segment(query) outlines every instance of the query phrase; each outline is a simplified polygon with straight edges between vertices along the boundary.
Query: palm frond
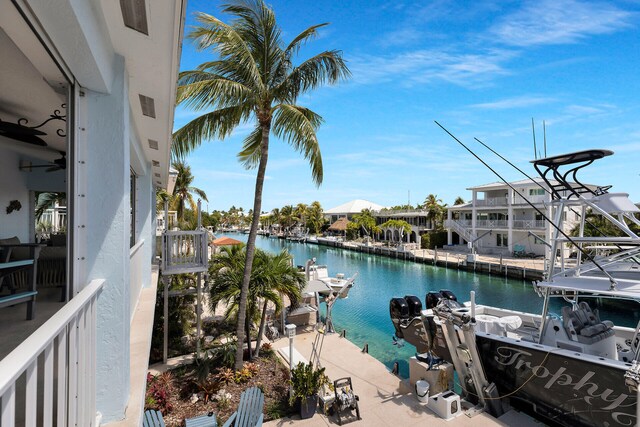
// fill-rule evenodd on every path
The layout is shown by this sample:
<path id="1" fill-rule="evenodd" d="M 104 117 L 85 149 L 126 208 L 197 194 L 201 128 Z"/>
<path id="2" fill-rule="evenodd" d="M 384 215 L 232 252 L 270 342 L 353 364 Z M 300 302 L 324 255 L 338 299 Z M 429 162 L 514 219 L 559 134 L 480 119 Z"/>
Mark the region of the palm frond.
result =
<path id="1" fill-rule="evenodd" d="M 251 169 L 257 166 L 259 162 L 261 153 L 260 148 L 262 140 L 262 130 L 260 126 L 257 126 L 244 140 L 242 150 L 237 154 L 238 159 L 246 169 Z"/>
<path id="2" fill-rule="evenodd" d="M 62 192 L 45 192 L 39 194 L 37 200 L 35 212 L 35 219 L 37 223 L 46 211 L 54 207 L 57 202 L 61 204 L 65 203 L 66 197 L 66 193 Z"/>
<path id="3" fill-rule="evenodd" d="M 322 117 L 310 110 L 299 106 L 286 104 L 281 104 L 275 107 L 273 125 L 272 123 L 274 134 L 288 143 L 299 152 L 303 154 L 310 164 L 312 172 L 312 179 L 317 186 L 321 185 L 323 178 L 323 172 L 322 159 L 319 145 L 316 134 L 316 131 L 322 122 Z"/>
<path id="4" fill-rule="evenodd" d="M 201 73 L 205 75 L 199 75 L 200 71 L 187 71 L 188 75 L 181 76 L 179 82 L 180 85 L 177 90 L 177 103 L 185 105 L 195 110 L 212 109 L 219 109 L 237 105 L 241 105 L 251 100 L 254 95 L 252 91 L 242 84 L 225 78 L 218 77 L 204 78 L 208 73 Z"/>
<path id="5" fill-rule="evenodd" d="M 173 157 L 179 159 L 183 158 L 201 144 L 203 140 L 216 139 L 223 139 L 231 134 L 234 129 L 240 122 L 248 120 L 251 114 L 250 106 L 246 105 L 240 105 L 220 109 L 204 114 L 188 123 L 178 130 L 173 134 L 172 153 Z"/>
<path id="6" fill-rule="evenodd" d="M 298 53 L 299 49 L 305 45 L 307 41 L 317 37 L 318 32 L 317 30 L 322 27 L 329 25 L 329 23 L 323 23 L 321 24 L 313 25 L 302 32 L 295 37 L 284 50 L 286 55 L 292 56 Z"/>
<path id="7" fill-rule="evenodd" d="M 203 190 L 196 187 L 189 187 L 189 191 L 196 194 L 203 200 L 207 202 L 208 202 L 208 200 L 206 194 Z"/>
<path id="8" fill-rule="evenodd" d="M 302 94 L 312 89 L 317 88 L 326 84 L 334 84 L 349 77 L 351 74 L 343 59 L 340 51 L 334 50 L 323 52 L 308 59 L 293 69 L 288 76 L 276 90 L 279 99 L 287 100 L 293 102 Z"/>
<path id="9" fill-rule="evenodd" d="M 226 61 L 227 65 L 233 65 L 231 69 L 236 78 L 232 79 L 256 88 L 261 86 L 260 74 L 252 55 L 251 49 L 240 34 L 231 26 L 208 14 L 201 12 L 197 14 L 196 19 L 201 25 L 196 27 L 188 34 L 188 38 L 195 40 L 198 50 L 205 50 L 210 49 L 219 54 L 222 59 L 232 59 L 232 61 Z"/>

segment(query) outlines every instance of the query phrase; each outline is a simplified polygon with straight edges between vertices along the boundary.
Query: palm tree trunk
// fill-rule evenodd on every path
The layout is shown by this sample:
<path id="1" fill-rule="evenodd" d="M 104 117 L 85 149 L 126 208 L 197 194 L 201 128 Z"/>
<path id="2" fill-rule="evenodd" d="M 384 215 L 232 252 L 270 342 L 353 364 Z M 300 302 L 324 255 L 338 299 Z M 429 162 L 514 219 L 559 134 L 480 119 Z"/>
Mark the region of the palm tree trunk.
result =
<path id="1" fill-rule="evenodd" d="M 252 359 L 251 345 L 250 344 L 251 339 L 250 334 L 250 324 L 252 316 L 251 313 L 246 313 L 248 314 L 245 319 L 245 331 L 247 340 L 248 360 L 251 361 Z"/>
<path id="2" fill-rule="evenodd" d="M 255 243 L 261 209 L 262 197 L 262 193 L 268 158 L 270 125 L 265 123 L 262 127 L 261 155 L 256 180 L 253 211 L 253 218 L 247 243 L 246 250 L 246 260 L 240 297 L 240 301 L 238 311 L 238 322 L 236 331 L 238 342 L 236 353 L 235 368 L 236 371 L 241 370 L 243 363 L 243 349 L 244 335 L 243 328 L 247 313 L 247 299 L 250 279 L 255 251 Z"/>
<path id="3" fill-rule="evenodd" d="M 256 358 L 259 357 L 259 353 L 261 344 L 261 340 L 264 333 L 264 329 L 266 321 L 266 314 L 268 302 L 265 298 L 265 300 L 263 306 L 260 324 L 258 332 L 257 340 L 254 355 Z"/>

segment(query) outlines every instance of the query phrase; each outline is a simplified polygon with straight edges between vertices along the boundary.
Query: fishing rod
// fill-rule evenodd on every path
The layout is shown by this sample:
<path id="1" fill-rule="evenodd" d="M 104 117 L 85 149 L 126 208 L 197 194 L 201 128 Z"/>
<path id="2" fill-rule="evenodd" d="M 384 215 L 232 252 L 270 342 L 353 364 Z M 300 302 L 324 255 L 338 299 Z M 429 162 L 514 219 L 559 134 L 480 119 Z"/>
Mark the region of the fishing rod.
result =
<path id="1" fill-rule="evenodd" d="M 537 159 L 537 154 L 536 139 L 534 121 L 533 116 L 531 120 L 532 126 L 533 141 L 534 147 L 534 159 L 538 160 Z"/>
<path id="2" fill-rule="evenodd" d="M 475 137 L 473 138 L 497 156 L 514 168 L 519 172 L 525 176 L 531 181 L 537 185 L 542 189 L 548 194 L 552 193 L 541 184 L 518 167 L 479 139 Z M 594 224 L 588 220 L 585 215 L 584 219 L 585 223 L 594 229 L 599 234 L 606 237 L 606 234 Z M 582 217 L 582 214 L 576 211 L 573 207 L 569 207 L 569 210 L 578 216 Z M 620 250 L 624 250 L 620 245 L 613 243 Z M 640 264 L 640 261 L 634 259 L 633 257 L 635 263 Z M 545 154 L 546 156 L 546 149 Z"/>
<path id="3" fill-rule="evenodd" d="M 527 199 L 523 198 L 524 201 L 537 212 L 565 238 L 573 245 L 607 277 L 608 277 L 613 288 L 617 283 L 613 277 L 601 266 L 596 262 L 594 258 L 581 247 L 566 233 L 557 225 L 550 220 L 543 212 Z M 496 171 L 483 160 L 450 132 L 437 121 L 433 120 L 436 124 L 457 142 L 500 179 L 504 184 L 514 191 L 518 191 L 507 181 Z"/>

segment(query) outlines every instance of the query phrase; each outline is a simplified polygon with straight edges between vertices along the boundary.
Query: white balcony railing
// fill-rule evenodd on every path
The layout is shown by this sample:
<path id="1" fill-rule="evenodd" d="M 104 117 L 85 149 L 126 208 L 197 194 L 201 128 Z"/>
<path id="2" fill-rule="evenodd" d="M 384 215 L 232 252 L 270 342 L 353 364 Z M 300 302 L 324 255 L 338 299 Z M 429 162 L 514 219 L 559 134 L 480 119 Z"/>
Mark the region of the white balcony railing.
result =
<path id="1" fill-rule="evenodd" d="M 206 271 L 208 264 L 208 234 L 207 230 L 196 230 L 192 231 L 167 231 L 162 234 L 162 270 L 163 274 L 191 273 Z"/>
<path id="2" fill-rule="evenodd" d="M 508 204 L 508 198 L 506 197 L 499 197 L 495 198 L 477 199 L 475 202 L 475 206 L 481 207 L 492 206 L 507 206 Z"/>
<path id="3" fill-rule="evenodd" d="M 531 229 L 546 229 L 546 221 L 542 220 L 513 220 L 513 229 L 522 229 L 526 230 Z"/>
<path id="4" fill-rule="evenodd" d="M 508 220 L 477 220 L 476 223 L 476 228 L 507 228 L 508 226 Z"/>
<path id="5" fill-rule="evenodd" d="M 90 283 L 77 295 L 0 362 L 0 424 L 4 427 L 13 427 L 17 425 L 32 427 L 38 426 L 37 417 L 40 408 L 45 426 L 86 426 L 91 427 L 96 425 L 96 386 L 95 381 L 96 359 L 96 301 L 98 293 L 104 285 L 104 280 L 95 280 Z M 24 389 L 17 387 L 19 378 L 26 373 L 26 385 Z M 24 414 L 16 414 L 16 402 L 24 402 Z M 42 360 L 42 372 L 38 373 L 40 357 Z M 42 400 L 38 401 L 40 395 Z"/>

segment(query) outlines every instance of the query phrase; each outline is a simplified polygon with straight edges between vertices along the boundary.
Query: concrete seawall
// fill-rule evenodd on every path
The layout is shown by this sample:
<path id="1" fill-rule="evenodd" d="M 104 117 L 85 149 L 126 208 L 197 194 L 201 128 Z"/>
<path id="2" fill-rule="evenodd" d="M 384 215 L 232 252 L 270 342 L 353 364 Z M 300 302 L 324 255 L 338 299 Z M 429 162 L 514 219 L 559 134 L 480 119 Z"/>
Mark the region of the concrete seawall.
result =
<path id="1" fill-rule="evenodd" d="M 368 246 L 345 242 L 329 240 L 320 240 L 316 244 L 359 252 L 384 256 L 403 260 L 468 271 L 492 275 L 498 275 L 510 278 L 530 281 L 543 279 L 543 271 L 541 267 L 535 266 L 531 268 L 521 265 L 517 265 L 513 259 L 497 259 L 493 262 L 485 257 L 479 260 L 467 262 L 467 254 L 455 253 L 441 250 L 437 251 L 429 250 L 398 251 L 394 248 L 375 246 Z M 542 264 L 539 260 L 534 264 Z"/>

